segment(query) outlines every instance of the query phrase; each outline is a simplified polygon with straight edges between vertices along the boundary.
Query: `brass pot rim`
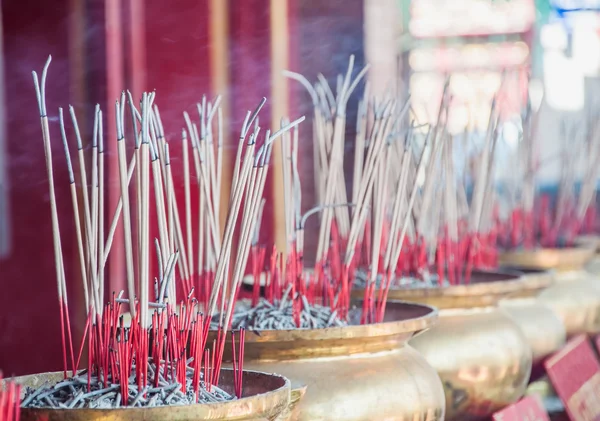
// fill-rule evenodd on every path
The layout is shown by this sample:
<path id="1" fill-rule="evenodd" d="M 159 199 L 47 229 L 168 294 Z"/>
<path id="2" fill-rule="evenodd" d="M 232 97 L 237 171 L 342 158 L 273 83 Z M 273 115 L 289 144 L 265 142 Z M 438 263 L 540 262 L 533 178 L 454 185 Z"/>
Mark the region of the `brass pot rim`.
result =
<path id="1" fill-rule="evenodd" d="M 473 270 L 472 279 L 476 277 L 489 279 L 476 281 L 466 285 L 456 285 L 444 287 L 430 287 L 389 289 L 388 300 L 404 300 L 413 302 L 424 303 L 437 307 L 438 309 L 484 307 L 496 305 L 498 300 L 523 290 L 522 273 L 503 270 Z M 365 290 L 357 289 L 352 292 L 354 297 L 362 296 Z"/>
<path id="2" fill-rule="evenodd" d="M 467 307 L 445 308 L 439 310 L 441 318 L 459 316 L 463 316 L 478 315 L 488 313 L 492 313 L 498 310 L 498 306 L 493 306 L 489 306 L 471 307 Z"/>
<path id="3" fill-rule="evenodd" d="M 231 401 L 196 404 L 149 407 L 91 408 L 74 408 L 70 409 L 58 408 L 22 408 L 20 413 L 28 419 L 35 419 L 38 414 L 44 419 L 42 414 L 59 414 L 67 410 L 70 415 L 70 420 L 82 420 L 94 419 L 110 414 L 114 420 L 126 420 L 135 415 L 135 419 L 165 419 L 164 415 L 173 411 L 178 411 L 183 419 L 244 419 L 249 416 L 280 413 L 279 409 L 285 409 L 289 403 L 289 396 L 291 389 L 291 381 L 282 375 L 252 370 L 244 370 L 244 389 L 248 392 L 250 382 L 255 381 L 271 382 L 276 383 L 276 388 L 258 393 L 254 393 Z M 64 372 L 47 372 L 20 376 L 6 379 L 23 385 L 40 384 L 47 379 L 62 378 Z M 221 379 L 232 377 L 233 370 L 226 368 L 222 368 Z M 28 412 L 34 416 L 27 417 Z M 24 387 L 21 395 L 25 393 Z"/>
<path id="4" fill-rule="evenodd" d="M 516 271 L 502 270 L 474 270 L 472 274 L 482 274 L 506 276 L 506 278 L 490 281 L 440 287 L 397 288 L 389 290 L 391 296 L 392 290 L 394 296 L 400 299 L 410 299 L 423 298 L 435 296 L 472 296 L 495 295 L 504 295 L 516 291 L 521 288 L 522 274 Z M 362 293 L 365 289 L 355 289 L 354 291 Z"/>
<path id="5" fill-rule="evenodd" d="M 547 268 L 535 268 L 517 265 L 504 265 L 500 266 L 501 271 L 505 269 L 513 272 L 517 272 L 522 274 L 521 284 L 522 282 L 522 290 L 532 291 L 536 291 L 544 289 L 554 284 L 555 282 L 556 270 Z"/>
<path id="6" fill-rule="evenodd" d="M 395 300 L 386 302 L 386 316 L 392 310 L 402 310 L 402 307 L 423 313 L 416 317 L 406 318 L 398 320 L 388 320 L 381 323 L 363 324 L 353 324 L 341 327 L 332 327 L 316 329 L 293 329 L 271 330 L 260 330 L 260 333 L 246 334 L 245 343 L 263 342 L 323 341 L 368 338 L 374 338 L 388 336 L 397 336 L 415 333 L 429 328 L 435 324 L 438 318 L 438 310 L 432 306 L 411 302 Z"/>
<path id="7" fill-rule="evenodd" d="M 503 251 L 499 256 L 500 265 L 516 265 L 533 269 L 549 269 L 572 268 L 581 268 L 594 257 L 596 247 L 588 244 L 580 244 L 572 247 L 552 248 L 540 248 L 529 250 Z"/>
<path id="8" fill-rule="evenodd" d="M 522 305 L 531 306 L 537 306 L 541 307 L 550 308 L 550 306 L 546 304 L 541 302 L 534 296 L 528 296 L 526 297 L 510 297 L 499 300 L 499 306 L 502 307 L 524 306 Z"/>

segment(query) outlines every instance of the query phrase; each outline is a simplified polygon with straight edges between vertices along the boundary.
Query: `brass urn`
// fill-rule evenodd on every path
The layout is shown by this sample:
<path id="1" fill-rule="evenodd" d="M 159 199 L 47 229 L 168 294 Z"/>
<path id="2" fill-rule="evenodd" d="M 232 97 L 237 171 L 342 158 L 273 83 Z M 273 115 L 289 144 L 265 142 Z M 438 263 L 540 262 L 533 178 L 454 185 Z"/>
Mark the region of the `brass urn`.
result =
<path id="1" fill-rule="evenodd" d="M 532 382 L 544 374 L 543 362 L 546 358 L 563 347 L 566 342 L 566 330 L 560 316 L 548 305 L 532 297 L 528 298 L 517 298 L 501 300 L 499 304 L 501 309 L 517 324 L 523 333 L 532 351 L 533 361 L 531 380 Z"/>
<path id="2" fill-rule="evenodd" d="M 412 339 L 410 343 L 437 371 L 443 383 L 446 401 L 446 419 L 461 421 L 487 419 L 494 412 L 519 399 L 525 393 L 532 365 L 532 352 L 526 338 L 518 326 L 497 304 L 500 299 L 520 290 L 522 286 L 519 274 L 510 272 L 474 271 L 469 285 L 460 285 L 443 288 L 417 288 L 393 289 L 389 291 L 389 300 L 407 300 L 439 306 L 440 321 L 428 331 Z"/>
<path id="3" fill-rule="evenodd" d="M 566 331 L 562 320 L 557 312 L 549 305 L 540 301 L 536 298 L 541 292 L 554 285 L 556 272 L 552 270 L 524 268 L 515 266 L 510 266 L 503 269 L 521 272 L 522 289 L 499 301 L 500 306 L 520 327 L 528 341 L 533 353 L 533 362 L 532 379 L 537 378 L 544 371 L 542 363 L 545 358 L 562 347 L 566 341 Z"/>
<path id="4" fill-rule="evenodd" d="M 538 297 L 539 301 L 549 306 L 558 314 L 562 321 L 569 337 L 577 335 L 582 333 L 593 334 L 600 332 L 600 281 L 593 278 L 587 278 L 569 282 L 561 282 L 541 292 Z"/>
<path id="5" fill-rule="evenodd" d="M 570 248 L 542 249 L 527 251 L 517 251 L 503 254 L 500 260 L 505 264 L 532 269 L 552 269 L 556 271 L 556 283 L 540 292 L 538 296 L 538 301 L 552 308 L 562 320 L 568 337 L 582 333 L 600 333 L 600 284 L 595 276 L 586 271 L 584 267 L 593 257 L 595 253 L 595 247 L 586 245 Z"/>
<path id="6" fill-rule="evenodd" d="M 246 336 L 244 365 L 250 369 L 279 373 L 292 380 L 292 389 L 306 386 L 306 394 L 296 407 L 290 419 L 316 421 L 320 420 L 355 421 L 380 420 L 443 420 L 445 411 L 444 391 L 438 374 L 415 349 L 408 344 L 409 339 L 432 327 L 436 323 L 438 315 L 436 310 L 428 306 L 411 303 L 394 302 L 387 305 L 384 323 L 318 329 L 264 330 L 257 334 L 250 332 Z"/>

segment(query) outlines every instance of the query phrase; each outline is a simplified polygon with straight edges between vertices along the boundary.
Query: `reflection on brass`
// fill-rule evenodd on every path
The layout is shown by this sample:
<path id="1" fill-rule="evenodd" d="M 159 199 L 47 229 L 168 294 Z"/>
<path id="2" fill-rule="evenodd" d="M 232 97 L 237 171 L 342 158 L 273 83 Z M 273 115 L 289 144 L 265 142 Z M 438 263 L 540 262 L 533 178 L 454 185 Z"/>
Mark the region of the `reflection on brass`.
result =
<path id="1" fill-rule="evenodd" d="M 410 342 L 438 372 L 443 381 L 446 395 L 446 419 L 460 421 L 487 419 L 492 413 L 519 399 L 524 394 L 529 378 L 532 365 L 532 352 L 525 337 L 517 325 L 502 310 L 492 307 L 481 308 L 440 310 L 440 322 L 430 330 L 415 338 Z"/>
<path id="2" fill-rule="evenodd" d="M 290 418 L 296 420 L 352 420 L 356 421 L 379 420 L 422 420 L 435 421 L 444 419 L 444 392 L 438 375 L 418 352 L 406 343 L 415 334 L 431 327 L 437 321 L 437 311 L 430 307 L 407 303 L 388 303 L 384 323 L 320 329 L 305 329 L 274 331 L 247 332 L 245 348 L 245 367 L 258 370 L 282 374 L 291 380 L 293 390 L 298 386 L 307 386 L 306 394 Z M 230 359 L 230 345 L 225 345 L 226 359 Z"/>
<path id="3" fill-rule="evenodd" d="M 600 282 L 594 279 L 588 278 L 566 282 L 560 282 L 540 293 L 537 299 L 542 303 L 549 305 L 559 316 L 562 320 L 568 336 L 572 336 L 582 333 L 596 333 L 600 332 Z"/>
<path id="4" fill-rule="evenodd" d="M 561 348 L 566 343 L 566 333 L 565 328 L 561 319 L 555 311 L 548 305 L 541 302 L 534 298 L 520 298 L 516 299 L 500 300 L 500 308 L 519 326 L 532 350 L 533 356 L 533 363 L 537 364 L 541 363 L 543 359 Z"/>
<path id="5" fill-rule="evenodd" d="M 245 371 L 243 379 L 243 398 L 238 400 L 216 403 L 179 406 L 169 406 L 150 408 L 90 409 L 22 409 L 21 416 L 21 421 L 189 421 L 212 420 L 238 420 L 269 421 L 274 420 L 290 405 L 290 380 L 277 375 L 249 371 Z M 62 373 L 55 372 L 18 377 L 14 379 L 22 385 L 37 387 L 47 380 L 52 384 L 62 379 Z M 228 392 L 233 394 L 233 378 L 231 370 L 224 369 L 221 374 L 219 386 Z"/>
<path id="6" fill-rule="evenodd" d="M 595 247 L 588 245 L 568 248 L 543 248 L 532 250 L 506 251 L 500 254 L 499 259 L 501 265 L 519 266 L 521 267 L 543 269 L 554 269 L 557 271 L 562 271 L 582 268 L 587 262 L 591 260 L 595 253 Z"/>

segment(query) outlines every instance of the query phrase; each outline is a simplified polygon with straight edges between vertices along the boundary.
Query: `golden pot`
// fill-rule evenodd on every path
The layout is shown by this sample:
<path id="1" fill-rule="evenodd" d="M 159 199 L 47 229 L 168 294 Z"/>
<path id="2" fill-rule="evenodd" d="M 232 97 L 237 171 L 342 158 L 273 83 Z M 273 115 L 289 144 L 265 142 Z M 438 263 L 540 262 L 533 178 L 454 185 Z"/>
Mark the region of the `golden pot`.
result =
<path id="1" fill-rule="evenodd" d="M 429 331 L 413 339 L 411 343 L 438 372 L 443 382 L 446 396 L 446 409 L 447 419 L 461 421 L 486 419 L 494 412 L 518 400 L 525 393 L 532 366 L 532 352 L 525 337 L 519 328 L 504 311 L 494 307 L 440 310 L 440 322 Z"/>
<path id="2" fill-rule="evenodd" d="M 525 393 L 532 365 L 532 352 L 523 333 L 504 311 L 496 307 L 498 301 L 523 289 L 523 282 L 520 273 L 506 271 L 473 271 L 471 284 L 437 288 L 417 288 L 389 289 L 389 300 L 403 300 L 430 304 L 440 308 L 440 320 L 436 326 L 409 342 L 416 348 L 437 371 L 443 381 L 446 400 L 446 420 L 476 420 L 488 418 L 492 413 L 517 400 Z M 353 295 L 362 297 L 363 291 L 357 290 Z"/>
<path id="3" fill-rule="evenodd" d="M 519 327 L 525 336 L 532 350 L 533 360 L 531 379 L 533 381 L 539 378 L 544 373 L 543 360 L 563 346 L 566 340 L 566 331 L 561 319 L 551 307 L 535 299 L 539 293 L 554 284 L 556 275 L 553 270 L 522 268 L 514 266 L 504 268 L 522 272 L 522 289 L 514 293 L 510 294 L 508 298 L 499 301 L 499 305 L 506 313 Z"/>
<path id="4" fill-rule="evenodd" d="M 595 251 L 595 247 L 574 247 L 576 248 L 552 249 L 541 249 L 529 252 L 525 251 L 505 254 L 505 262 L 510 261 L 513 266 L 520 266 L 526 268 L 554 268 L 556 283 L 538 294 L 538 301 L 552 308 L 562 321 L 568 337 L 581 333 L 595 333 L 600 332 L 600 284 L 593 275 L 583 269 L 584 265 L 592 259 Z"/>
<path id="5" fill-rule="evenodd" d="M 408 340 L 416 334 L 431 327 L 437 320 L 437 311 L 431 307 L 409 303 L 388 303 L 384 323 L 320 329 L 274 330 L 261 331 L 259 335 L 248 332 L 245 344 L 245 367 L 257 370 L 280 373 L 291 380 L 293 389 L 299 386 L 307 386 L 306 394 L 295 409 L 292 419 L 313 421 L 322 420 L 354 421 L 379 420 L 443 420 L 445 408 L 444 393 L 440 379 L 434 370 L 417 351 L 407 344 Z"/>
<path id="6" fill-rule="evenodd" d="M 549 288 L 541 292 L 538 297 L 539 302 L 543 303 L 551 307 L 559 316 L 563 322 L 568 337 L 583 333 L 596 333 L 600 332 L 600 282 L 592 278 L 586 278 L 568 282 L 560 282 Z"/>
<path id="7" fill-rule="evenodd" d="M 279 415 L 285 411 L 290 402 L 290 381 L 282 376 L 250 371 L 245 371 L 243 377 L 243 398 L 228 402 L 179 406 L 167 406 L 151 408 L 88 409 L 34 409 L 22 408 L 21 415 L 21 421 L 91 421 L 95 420 L 110 421 L 183 421 L 216 420 L 239 420 L 270 421 L 278 419 Z M 17 377 L 13 379 L 20 384 L 32 387 L 38 387 L 45 381 L 52 383 L 62 380 L 63 372 L 54 372 Z M 233 394 L 233 380 L 232 371 L 228 369 L 222 369 L 219 387 Z"/>
<path id="8" fill-rule="evenodd" d="M 583 268 L 586 263 L 591 260 L 595 253 L 595 247 L 586 245 L 566 248 L 542 248 L 534 250 L 527 250 L 509 251 L 501 253 L 499 257 L 499 261 L 501 265 L 517 266 L 529 268 L 546 269 L 555 269 L 557 272 Z"/>
<path id="9" fill-rule="evenodd" d="M 528 298 L 513 298 L 499 301 L 499 306 L 520 328 L 528 342 L 532 350 L 534 365 L 540 364 L 545 358 L 559 349 L 566 343 L 566 331 L 561 318 L 549 305 L 541 302 L 533 297 Z"/>

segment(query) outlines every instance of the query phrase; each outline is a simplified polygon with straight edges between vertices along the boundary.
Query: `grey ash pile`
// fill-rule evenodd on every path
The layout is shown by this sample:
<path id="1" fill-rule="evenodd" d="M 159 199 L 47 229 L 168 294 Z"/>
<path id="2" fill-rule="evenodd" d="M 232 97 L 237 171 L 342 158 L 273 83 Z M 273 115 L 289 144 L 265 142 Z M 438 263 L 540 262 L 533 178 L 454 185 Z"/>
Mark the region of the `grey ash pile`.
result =
<path id="1" fill-rule="evenodd" d="M 235 329 L 243 328 L 256 331 L 265 330 L 312 329 L 318 329 L 332 327 L 341 327 L 349 325 L 346 321 L 338 317 L 337 312 L 329 307 L 316 304 L 310 305 L 305 297 L 301 296 L 302 301 L 300 315 L 301 326 L 297 326 L 294 319 L 292 301 L 285 296 L 279 303 L 273 303 L 261 298 L 257 306 L 251 307 L 247 301 L 239 302 L 234 311 L 232 323 L 232 328 Z M 218 316 L 216 316 L 211 325 L 212 329 L 218 329 Z"/>
<path id="2" fill-rule="evenodd" d="M 88 393 L 88 379 L 87 374 L 81 373 L 75 376 L 59 382 L 53 385 L 45 384 L 38 388 L 27 388 L 21 406 L 25 408 L 46 408 L 69 409 L 87 408 L 106 409 L 122 407 L 122 398 L 119 384 L 112 384 L 105 388 L 95 375 L 91 377 L 91 387 Z M 192 380 L 193 368 L 187 367 L 186 393 L 182 392 L 181 383 L 167 382 L 161 376 L 158 387 L 148 386 L 139 391 L 134 375 L 130 376 L 127 407 L 152 407 L 214 403 L 235 400 L 236 397 L 213 385 L 209 393 L 201 380 L 200 395 L 196 401 L 192 386 Z M 153 364 L 149 364 L 149 378 L 154 378 Z"/>

